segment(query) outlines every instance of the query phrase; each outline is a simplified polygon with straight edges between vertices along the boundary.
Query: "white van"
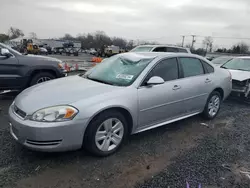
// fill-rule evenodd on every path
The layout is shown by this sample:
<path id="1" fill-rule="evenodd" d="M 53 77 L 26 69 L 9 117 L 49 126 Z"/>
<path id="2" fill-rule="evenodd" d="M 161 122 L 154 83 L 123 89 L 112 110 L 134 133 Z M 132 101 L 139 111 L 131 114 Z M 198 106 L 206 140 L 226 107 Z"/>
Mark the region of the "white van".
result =
<path id="1" fill-rule="evenodd" d="M 132 49 L 131 52 L 165 52 L 182 53 L 191 53 L 190 49 L 188 48 L 180 47 L 176 46 L 164 45 L 142 45 L 138 46 Z"/>

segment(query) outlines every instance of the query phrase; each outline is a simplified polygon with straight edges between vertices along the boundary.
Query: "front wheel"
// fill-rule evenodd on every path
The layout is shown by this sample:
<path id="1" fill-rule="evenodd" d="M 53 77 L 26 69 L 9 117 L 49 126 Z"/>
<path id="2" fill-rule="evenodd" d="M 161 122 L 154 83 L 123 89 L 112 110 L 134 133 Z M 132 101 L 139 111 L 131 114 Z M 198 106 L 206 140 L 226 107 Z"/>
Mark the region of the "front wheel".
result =
<path id="1" fill-rule="evenodd" d="M 31 86 L 44 82 L 49 81 L 56 78 L 55 77 L 53 74 L 52 74 L 48 72 L 43 72 L 39 73 L 33 76 L 32 80 L 31 78 L 30 86 Z"/>
<path id="2" fill-rule="evenodd" d="M 215 118 L 218 114 L 220 109 L 221 103 L 221 99 L 222 101 L 220 93 L 216 91 L 213 91 L 210 95 L 208 99 L 205 107 L 203 113 L 203 117 L 210 120 Z"/>
<path id="3" fill-rule="evenodd" d="M 113 111 L 107 111 L 102 113 L 95 118 L 89 125 L 86 131 L 86 132 L 83 143 L 86 149 L 93 154 L 99 156 L 107 156 L 112 154 L 118 150 L 125 139 L 127 135 L 127 124 L 126 120 L 123 115 L 119 112 L 115 111 L 111 110 Z"/>

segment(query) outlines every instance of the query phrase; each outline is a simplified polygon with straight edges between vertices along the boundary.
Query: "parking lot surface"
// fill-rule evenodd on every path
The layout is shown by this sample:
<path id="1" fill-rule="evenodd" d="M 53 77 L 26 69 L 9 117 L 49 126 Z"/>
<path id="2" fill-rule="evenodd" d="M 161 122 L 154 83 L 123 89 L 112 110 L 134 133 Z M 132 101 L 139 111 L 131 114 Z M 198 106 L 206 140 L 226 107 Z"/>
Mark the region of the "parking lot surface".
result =
<path id="1" fill-rule="evenodd" d="M 63 61 L 72 61 L 70 60 L 79 61 L 90 61 L 93 56 L 85 53 L 79 53 L 79 56 L 75 56 L 71 55 L 72 56 L 61 55 L 57 54 L 59 55 L 52 54 L 54 55 L 49 55 L 49 57 L 51 57 L 59 59 Z"/>
<path id="2" fill-rule="evenodd" d="M 29 187 L 34 188 L 56 187 L 57 188 L 72 187 L 76 188 L 81 187 L 107 187 L 111 188 L 134 187 L 185 187 L 187 181 L 194 187 L 198 187 L 199 182 L 205 187 L 249 187 L 250 180 L 245 173 L 250 167 L 250 132 L 249 128 L 250 114 L 250 110 L 249 105 L 232 100 L 228 100 L 223 104 L 220 114 L 215 120 L 209 121 L 205 121 L 199 116 L 165 126 L 139 134 L 131 136 L 118 153 L 106 158 L 98 158 L 91 156 L 83 150 L 63 153 L 42 153 L 30 151 L 17 144 L 11 137 L 9 131 L 7 111 L 9 106 L 15 97 L 15 94 L 0 96 L 0 187 L 20 187 L 25 188 Z"/>

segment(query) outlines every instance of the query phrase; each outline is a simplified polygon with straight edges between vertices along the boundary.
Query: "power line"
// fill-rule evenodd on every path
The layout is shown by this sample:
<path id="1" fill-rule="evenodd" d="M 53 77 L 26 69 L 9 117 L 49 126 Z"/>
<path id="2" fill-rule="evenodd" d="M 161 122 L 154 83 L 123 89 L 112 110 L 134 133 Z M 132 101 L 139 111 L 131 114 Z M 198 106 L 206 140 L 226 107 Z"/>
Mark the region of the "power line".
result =
<path id="1" fill-rule="evenodd" d="M 212 38 L 228 39 L 232 39 L 245 40 L 250 40 L 250 38 L 246 37 L 231 37 L 217 36 L 210 36 Z M 194 36 L 199 37 L 207 37 L 209 36 L 196 35 Z M 191 36 L 193 35 L 186 35 L 186 37 L 189 36 L 193 37 Z"/>

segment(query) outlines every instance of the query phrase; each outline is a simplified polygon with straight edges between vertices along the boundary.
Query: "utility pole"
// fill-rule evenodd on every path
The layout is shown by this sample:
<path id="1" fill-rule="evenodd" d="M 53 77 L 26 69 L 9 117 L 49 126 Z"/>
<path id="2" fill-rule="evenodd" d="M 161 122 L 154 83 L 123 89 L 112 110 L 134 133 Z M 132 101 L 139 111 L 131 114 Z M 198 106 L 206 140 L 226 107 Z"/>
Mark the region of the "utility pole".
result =
<path id="1" fill-rule="evenodd" d="M 182 36 L 182 47 L 184 47 L 185 36 Z"/>
<path id="2" fill-rule="evenodd" d="M 191 49 L 193 49 L 194 43 L 197 41 L 195 39 L 196 35 L 191 35 L 192 37 L 192 42 Z"/>

